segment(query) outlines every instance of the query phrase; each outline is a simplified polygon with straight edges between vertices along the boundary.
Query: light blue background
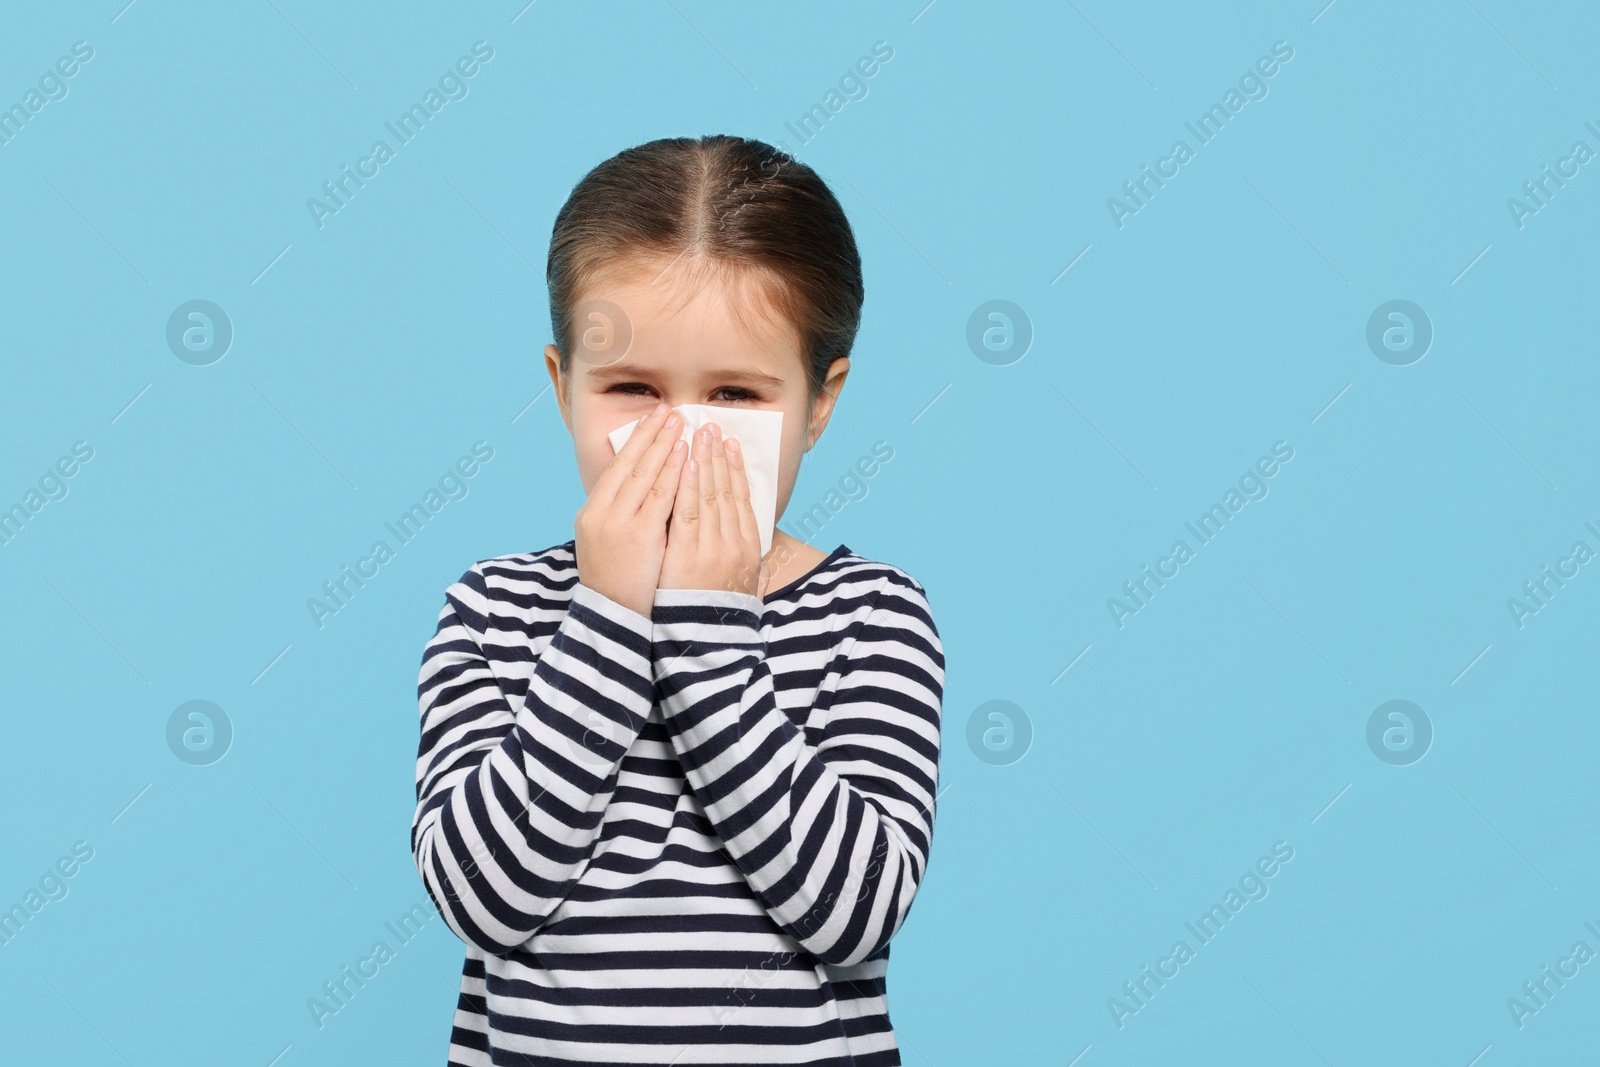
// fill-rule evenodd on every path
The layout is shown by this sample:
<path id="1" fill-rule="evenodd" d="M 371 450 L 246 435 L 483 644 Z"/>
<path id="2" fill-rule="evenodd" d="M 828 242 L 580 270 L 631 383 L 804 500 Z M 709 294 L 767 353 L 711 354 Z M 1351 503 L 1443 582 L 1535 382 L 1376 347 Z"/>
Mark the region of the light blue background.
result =
<path id="1" fill-rule="evenodd" d="M 1550 1064 L 1594 1048 L 1600 963 L 1590 963 L 1519 1030 L 1505 1003 L 1600 923 L 1594 791 L 1600 565 L 1591 563 L 1519 629 L 1506 602 L 1600 524 L 1593 319 L 1600 178 L 1591 163 L 1519 229 L 1506 202 L 1600 123 L 1593 7 L 1489 0 L 1191 5 L 898 3 L 753 6 L 674 4 L 218 5 L 108 2 L 13 6 L 0 39 L 0 105 L 16 101 L 79 39 L 95 56 L 0 152 L 4 258 L 0 505 L 10 506 L 79 439 L 95 456 L 0 554 L 6 626 L 0 906 L 10 906 L 77 840 L 95 855 L 0 954 L 0 1059 L 83 1064 L 442 1064 L 463 947 L 430 909 L 408 851 L 417 734 L 416 673 L 446 587 L 477 559 L 565 542 L 582 492 L 538 352 L 550 334 L 542 267 L 555 211 L 584 171 L 622 148 L 660 136 L 729 132 L 785 143 L 835 188 L 858 232 L 869 294 L 846 393 L 795 489 L 792 512 L 817 503 L 878 440 L 895 455 L 813 540 L 900 565 L 927 586 L 948 659 L 940 817 L 927 881 L 892 953 L 890 1006 L 907 1064 Z M 321 230 L 305 204 L 480 39 L 495 57 Z M 320 630 L 305 605 L 480 439 L 495 458 Z M 1254 901 L 1119 1030 L 1106 1006 L 1279 840 L 1296 851 Z M 1106 605 L 1279 440 L 1294 459 L 1122 629 Z M 167 749 L 167 718 L 193 698 L 220 704 L 237 732 L 224 760 L 194 768 Z M 224 307 L 237 334 L 219 363 L 192 367 L 166 347 L 167 317 L 192 298 Z M 1393 767 L 1367 748 L 1367 717 L 1391 698 L 1417 702 L 1437 733 L 1420 762 Z M 1436 332 L 1424 359 L 1393 367 L 1366 347 L 1368 315 L 1394 298 L 1417 302 Z M 968 316 L 994 298 L 1016 302 L 1036 333 L 1025 357 L 997 367 L 967 347 Z M 1035 735 L 1020 761 L 991 766 L 965 740 L 975 709 L 996 698 L 1018 704 Z M 1184 130 L 1279 40 L 1295 55 L 1207 146 Z M 882 39 L 895 55 L 807 144 L 786 130 Z M 320 1031 L 305 1003 L 382 938 L 397 955 Z M 1105 203 L 1181 137 L 1196 155 L 1121 229 Z M 404 948 L 384 928 L 418 905 L 433 918 Z"/>

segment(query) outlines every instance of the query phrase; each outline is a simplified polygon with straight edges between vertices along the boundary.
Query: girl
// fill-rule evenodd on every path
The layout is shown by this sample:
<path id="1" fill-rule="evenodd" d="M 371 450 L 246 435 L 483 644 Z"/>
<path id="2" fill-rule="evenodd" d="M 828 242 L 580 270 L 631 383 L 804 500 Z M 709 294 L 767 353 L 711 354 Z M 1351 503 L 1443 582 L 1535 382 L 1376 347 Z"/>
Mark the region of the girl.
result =
<path id="1" fill-rule="evenodd" d="M 890 940 L 905 921 L 927 866 L 936 807 L 944 658 L 923 586 L 902 570 L 839 547 L 826 554 L 777 529 L 763 558 L 740 450 L 708 424 L 686 449 L 674 407 L 687 403 L 783 412 L 777 514 L 791 495 L 801 457 L 823 432 L 845 378 L 863 297 L 859 256 L 840 204 L 812 169 L 758 140 L 713 136 L 654 140 L 601 163 L 576 186 L 555 221 L 547 274 L 555 342 L 543 351 L 588 498 L 576 515 L 574 539 L 548 549 L 481 560 L 450 586 L 419 673 L 420 726 L 413 859 L 436 909 L 467 947 L 448 1059 L 449 1064 L 785 1064 L 882 1066 L 901 1064 L 885 998 Z M 614 455 L 608 433 L 645 419 Z"/>

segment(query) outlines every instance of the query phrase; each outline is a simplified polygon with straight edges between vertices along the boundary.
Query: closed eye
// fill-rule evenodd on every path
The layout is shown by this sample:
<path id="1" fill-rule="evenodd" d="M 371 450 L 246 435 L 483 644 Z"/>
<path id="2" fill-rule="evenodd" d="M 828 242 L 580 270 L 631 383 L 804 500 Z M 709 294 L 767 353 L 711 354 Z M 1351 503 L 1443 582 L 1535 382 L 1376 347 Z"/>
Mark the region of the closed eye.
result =
<path id="1" fill-rule="evenodd" d="M 751 390 L 741 387 L 727 386 L 715 390 L 713 396 L 725 394 L 724 402 L 736 404 L 758 402 L 762 398 Z M 632 395 L 646 395 L 655 391 L 647 384 L 636 382 L 621 382 L 610 387 L 606 392 L 620 392 Z"/>

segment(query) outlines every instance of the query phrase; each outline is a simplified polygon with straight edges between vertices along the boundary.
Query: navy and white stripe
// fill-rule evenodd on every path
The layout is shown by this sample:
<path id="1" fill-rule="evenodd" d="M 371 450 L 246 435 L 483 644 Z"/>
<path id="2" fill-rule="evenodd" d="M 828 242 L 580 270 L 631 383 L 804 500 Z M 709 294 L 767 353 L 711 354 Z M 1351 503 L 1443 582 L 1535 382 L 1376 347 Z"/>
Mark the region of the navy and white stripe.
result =
<path id="1" fill-rule="evenodd" d="M 841 545 L 809 574 L 767 597 L 713 590 L 658 590 L 649 619 L 578 582 L 574 543 L 481 561 L 450 586 L 419 672 L 420 737 L 412 847 L 419 873 L 439 913 L 467 946 L 448 1059 L 453 1067 L 499 1064 L 899 1065 L 885 984 L 890 940 L 905 921 L 926 869 L 936 809 L 944 669 L 942 648 L 923 587 L 899 568 L 863 558 Z"/>

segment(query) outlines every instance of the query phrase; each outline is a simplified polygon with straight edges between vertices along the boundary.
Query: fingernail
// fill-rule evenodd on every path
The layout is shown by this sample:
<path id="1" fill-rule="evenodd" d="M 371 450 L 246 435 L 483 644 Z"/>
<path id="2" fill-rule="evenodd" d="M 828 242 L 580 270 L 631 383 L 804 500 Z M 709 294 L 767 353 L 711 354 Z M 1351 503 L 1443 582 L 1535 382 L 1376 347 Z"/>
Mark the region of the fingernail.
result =
<path id="1" fill-rule="evenodd" d="M 658 402 L 652 412 L 652 416 L 658 416 L 667 410 L 667 406 L 662 402 Z"/>
<path id="2" fill-rule="evenodd" d="M 736 438 L 727 438 L 725 444 L 728 451 L 734 454 L 738 454 L 740 450 L 738 442 Z"/>

